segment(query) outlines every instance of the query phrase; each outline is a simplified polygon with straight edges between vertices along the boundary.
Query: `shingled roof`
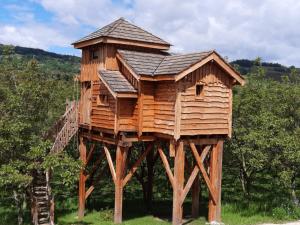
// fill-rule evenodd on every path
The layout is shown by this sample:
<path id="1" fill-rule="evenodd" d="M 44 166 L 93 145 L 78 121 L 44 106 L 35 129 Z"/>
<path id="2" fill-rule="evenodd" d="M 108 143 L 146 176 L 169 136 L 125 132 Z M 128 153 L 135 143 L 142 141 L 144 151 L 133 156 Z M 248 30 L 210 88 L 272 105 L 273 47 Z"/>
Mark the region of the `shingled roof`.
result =
<path id="1" fill-rule="evenodd" d="M 151 53 L 139 52 L 124 50 L 118 50 L 118 52 L 122 57 L 132 68 L 137 74 L 144 75 L 149 75 L 153 76 L 158 75 L 177 74 L 192 65 L 200 61 L 212 53 L 213 51 L 202 52 L 186 54 L 174 55 L 169 55 L 163 52 L 159 53 Z"/>
<path id="2" fill-rule="evenodd" d="M 99 73 L 100 78 L 103 82 L 104 84 L 108 86 L 109 89 L 115 93 L 135 93 L 137 92 L 135 89 L 122 74 L 118 71 L 100 70 Z"/>
<path id="3" fill-rule="evenodd" d="M 170 46 L 170 44 L 169 43 L 137 26 L 131 23 L 130 23 L 123 18 L 121 18 L 105 26 L 90 34 L 83 38 L 82 38 L 72 44 L 77 44 L 86 41 L 98 38 L 105 37 L 109 37 L 121 39 L 131 40 L 152 43 L 166 45 Z"/>

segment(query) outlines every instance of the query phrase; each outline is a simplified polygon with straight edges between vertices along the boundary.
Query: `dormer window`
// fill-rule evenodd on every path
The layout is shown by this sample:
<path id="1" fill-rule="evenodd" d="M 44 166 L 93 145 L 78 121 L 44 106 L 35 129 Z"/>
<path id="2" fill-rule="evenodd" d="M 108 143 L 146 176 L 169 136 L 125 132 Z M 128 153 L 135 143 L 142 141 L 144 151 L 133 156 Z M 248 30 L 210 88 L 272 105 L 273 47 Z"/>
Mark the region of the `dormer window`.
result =
<path id="1" fill-rule="evenodd" d="M 99 58 L 99 51 L 96 49 L 92 49 L 91 52 L 91 60 L 94 60 Z"/>
<path id="2" fill-rule="evenodd" d="M 204 97 L 204 85 L 202 84 L 196 84 L 196 93 L 195 94 L 196 98 L 203 99 Z"/>

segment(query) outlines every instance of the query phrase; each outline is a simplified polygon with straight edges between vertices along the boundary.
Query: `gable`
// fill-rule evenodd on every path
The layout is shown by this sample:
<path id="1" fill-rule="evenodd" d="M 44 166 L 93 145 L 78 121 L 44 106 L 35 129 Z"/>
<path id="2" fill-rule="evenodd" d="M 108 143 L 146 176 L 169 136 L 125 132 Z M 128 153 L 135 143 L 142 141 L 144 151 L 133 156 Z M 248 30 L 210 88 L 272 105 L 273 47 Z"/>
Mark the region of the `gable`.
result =
<path id="1" fill-rule="evenodd" d="M 186 54 L 170 55 L 164 52 L 158 53 L 153 53 L 141 52 L 125 50 L 118 50 L 117 56 L 122 63 L 132 71 L 140 80 L 140 76 L 145 75 L 154 79 L 152 80 L 158 80 L 162 77 L 168 76 L 173 80 L 178 81 L 190 73 L 194 71 L 207 63 L 211 61 L 216 63 L 225 71 L 227 75 L 233 78 L 238 83 L 242 85 L 245 83 L 244 79 L 231 65 L 221 58 L 219 54 L 214 51 L 201 52 L 197 53 Z"/>
<path id="2" fill-rule="evenodd" d="M 201 67 L 209 62 L 213 62 L 215 63 L 225 71 L 227 75 L 233 78 L 238 84 L 243 85 L 245 84 L 245 81 L 243 77 L 228 63 L 223 59 L 222 58 L 219 54 L 214 51 L 213 52 L 200 60 L 196 63 L 190 66 L 176 75 L 175 80 L 176 81 L 178 81 L 190 73 Z"/>

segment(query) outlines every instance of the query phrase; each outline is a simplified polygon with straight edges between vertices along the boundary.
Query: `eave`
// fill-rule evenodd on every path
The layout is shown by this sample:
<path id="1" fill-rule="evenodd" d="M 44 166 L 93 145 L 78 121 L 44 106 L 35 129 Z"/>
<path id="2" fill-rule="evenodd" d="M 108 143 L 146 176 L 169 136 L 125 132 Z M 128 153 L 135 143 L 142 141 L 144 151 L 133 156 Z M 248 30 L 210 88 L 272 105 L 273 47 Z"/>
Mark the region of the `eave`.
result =
<path id="1" fill-rule="evenodd" d="M 108 37 L 99 37 L 101 38 L 96 38 L 89 40 L 84 41 L 76 43 L 72 43 L 73 47 L 77 49 L 81 49 L 88 46 L 93 45 L 100 43 L 105 43 L 114 44 L 125 45 L 142 47 L 147 48 L 162 50 L 168 50 L 170 49 L 170 45 L 166 44 L 162 44 L 147 42 L 138 41 L 125 39 L 116 38 Z"/>

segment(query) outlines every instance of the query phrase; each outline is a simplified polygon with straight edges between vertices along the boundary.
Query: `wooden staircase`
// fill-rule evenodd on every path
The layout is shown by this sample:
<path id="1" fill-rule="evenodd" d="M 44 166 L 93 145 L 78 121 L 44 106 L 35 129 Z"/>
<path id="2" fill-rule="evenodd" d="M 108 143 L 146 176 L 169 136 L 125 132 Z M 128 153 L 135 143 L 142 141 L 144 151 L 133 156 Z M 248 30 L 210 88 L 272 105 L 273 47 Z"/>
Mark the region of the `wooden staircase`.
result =
<path id="1" fill-rule="evenodd" d="M 34 173 L 34 178 L 32 184 L 32 192 L 33 198 L 32 207 L 33 225 L 54 225 L 54 204 L 49 181 L 50 177 L 50 171 L 36 170 Z M 76 133 L 78 130 L 78 103 L 74 101 L 67 103 L 66 111 L 63 115 L 44 136 L 46 140 L 47 139 L 54 140 L 54 143 L 49 153 L 50 154 L 56 154 L 61 152 L 67 146 L 71 139 Z"/>

